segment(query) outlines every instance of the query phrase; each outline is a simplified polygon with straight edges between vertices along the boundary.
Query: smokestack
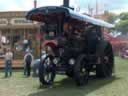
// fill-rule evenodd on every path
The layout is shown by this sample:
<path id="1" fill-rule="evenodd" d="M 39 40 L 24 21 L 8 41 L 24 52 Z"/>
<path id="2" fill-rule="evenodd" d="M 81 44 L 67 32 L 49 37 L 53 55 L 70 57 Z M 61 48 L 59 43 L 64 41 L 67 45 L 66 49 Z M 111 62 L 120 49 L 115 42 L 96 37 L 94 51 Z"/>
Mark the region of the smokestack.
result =
<path id="1" fill-rule="evenodd" d="M 34 8 L 37 8 L 37 0 L 34 0 Z"/>
<path id="2" fill-rule="evenodd" d="M 98 14 L 98 9 L 99 5 L 98 4 L 98 0 L 96 0 L 96 17 Z"/>
<path id="3" fill-rule="evenodd" d="M 63 0 L 63 6 L 65 7 L 69 7 L 69 0 Z"/>

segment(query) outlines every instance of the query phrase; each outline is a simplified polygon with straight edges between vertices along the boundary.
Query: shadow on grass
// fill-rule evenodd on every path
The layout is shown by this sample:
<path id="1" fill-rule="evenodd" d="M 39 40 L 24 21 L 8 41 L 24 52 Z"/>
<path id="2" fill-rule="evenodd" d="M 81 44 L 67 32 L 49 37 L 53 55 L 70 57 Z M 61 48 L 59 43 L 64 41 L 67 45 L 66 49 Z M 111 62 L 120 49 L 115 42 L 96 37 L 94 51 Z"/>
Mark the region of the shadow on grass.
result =
<path id="1" fill-rule="evenodd" d="M 94 77 L 91 77 L 88 84 L 87 85 L 83 87 L 79 87 L 75 85 L 75 83 L 72 79 L 68 78 L 66 78 L 60 81 L 56 82 L 55 83 L 53 87 L 54 88 L 42 88 L 41 91 L 34 93 L 29 94 L 28 96 L 85 96 L 90 93 L 99 89 L 107 85 L 112 83 L 113 81 L 121 79 L 114 76 L 110 78 L 100 79 L 98 79 Z"/>

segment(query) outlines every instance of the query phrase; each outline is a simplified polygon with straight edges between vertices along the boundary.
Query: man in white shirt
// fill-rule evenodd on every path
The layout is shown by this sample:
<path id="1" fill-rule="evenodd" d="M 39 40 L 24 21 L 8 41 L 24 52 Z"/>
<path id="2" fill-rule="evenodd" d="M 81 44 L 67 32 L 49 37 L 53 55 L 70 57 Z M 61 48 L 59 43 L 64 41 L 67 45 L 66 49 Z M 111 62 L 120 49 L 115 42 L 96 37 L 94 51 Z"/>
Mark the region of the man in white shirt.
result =
<path id="1" fill-rule="evenodd" d="M 13 53 L 12 54 L 11 49 L 7 49 L 4 57 L 5 57 L 5 77 L 8 77 L 10 75 L 11 77 L 12 73 L 12 67 Z"/>

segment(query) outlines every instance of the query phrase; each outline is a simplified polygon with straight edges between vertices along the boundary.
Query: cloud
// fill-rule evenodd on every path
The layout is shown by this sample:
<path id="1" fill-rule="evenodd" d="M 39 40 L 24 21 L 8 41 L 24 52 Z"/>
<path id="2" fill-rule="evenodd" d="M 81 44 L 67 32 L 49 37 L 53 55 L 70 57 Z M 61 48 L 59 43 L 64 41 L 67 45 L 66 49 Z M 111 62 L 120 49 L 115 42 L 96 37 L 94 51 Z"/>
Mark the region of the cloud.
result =
<path id="1" fill-rule="evenodd" d="M 117 14 L 120 14 L 122 12 L 128 12 L 128 8 L 124 8 L 126 9 L 120 9 L 116 10 L 118 9 L 112 10 L 109 11 Z"/>
<path id="2" fill-rule="evenodd" d="M 62 5 L 63 1 L 64 0 L 37 0 L 38 2 L 37 1 L 38 7 L 45 6 L 57 6 Z"/>
<path id="3" fill-rule="evenodd" d="M 16 4 L 15 0 L 10 0 L 4 1 L 6 0 L 0 0 L 0 11 L 6 11 L 7 9 L 10 10 L 16 10 L 18 7 L 17 2 Z"/>
<path id="4" fill-rule="evenodd" d="M 89 5 L 92 9 L 93 7 L 94 12 L 96 8 L 96 1 L 97 1 L 98 5 L 99 12 L 101 12 L 105 10 L 109 11 L 118 12 L 118 14 L 120 10 L 120 12 L 125 11 L 127 10 L 127 12 L 128 12 L 127 8 L 128 10 L 128 0 L 80 0 L 75 0 L 78 6 L 80 6 L 82 10 L 87 10 Z"/>
<path id="5" fill-rule="evenodd" d="M 33 1 L 35 0 L 0 0 L 0 11 L 22 11 L 26 10 L 27 11 L 33 8 L 34 6 L 34 2 Z M 53 6 L 55 5 L 60 6 L 58 5 L 62 5 L 63 1 L 64 0 L 37 0 L 37 7 L 54 5 Z"/>
<path id="6" fill-rule="evenodd" d="M 0 11 L 24 11 L 24 10 L 26 11 L 31 10 L 34 6 L 33 1 L 35 0 L 0 0 Z M 106 10 L 116 12 L 127 11 L 128 7 L 128 0 L 97 0 L 99 7 L 98 7 L 100 12 L 101 11 L 102 11 Z M 88 5 L 93 8 L 93 9 L 95 13 L 96 5 L 96 0 L 70 0 L 70 6 L 73 7 L 80 7 L 80 8 L 83 12 L 85 9 L 85 13 L 88 9 Z M 37 7 L 46 6 L 56 5 L 58 6 L 62 5 L 63 1 L 64 0 L 37 0 Z"/>

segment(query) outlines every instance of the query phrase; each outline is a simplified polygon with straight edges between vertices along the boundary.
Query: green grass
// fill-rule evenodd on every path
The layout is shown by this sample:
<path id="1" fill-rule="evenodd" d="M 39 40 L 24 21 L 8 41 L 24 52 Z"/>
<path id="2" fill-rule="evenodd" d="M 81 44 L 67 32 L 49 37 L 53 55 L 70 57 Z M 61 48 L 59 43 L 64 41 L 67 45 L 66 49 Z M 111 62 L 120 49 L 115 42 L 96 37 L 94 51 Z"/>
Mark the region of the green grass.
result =
<path id="1" fill-rule="evenodd" d="M 2 78 L 4 77 L 4 73 L 2 72 L 0 72 L 0 96 L 128 96 L 128 60 L 123 60 L 118 57 L 115 58 L 116 62 L 115 67 L 115 71 L 114 75 L 116 75 L 111 78 L 101 79 L 93 78 L 95 77 L 90 78 L 89 82 L 86 86 L 82 87 L 78 87 L 76 86 L 74 81 L 70 79 L 65 76 L 62 76 L 58 75 L 57 77 L 54 85 L 53 88 L 39 88 L 39 85 L 38 78 L 34 78 L 30 77 L 31 78 L 25 78 L 23 75 L 22 71 L 20 72 L 14 72 L 12 77 L 8 78 Z"/>

